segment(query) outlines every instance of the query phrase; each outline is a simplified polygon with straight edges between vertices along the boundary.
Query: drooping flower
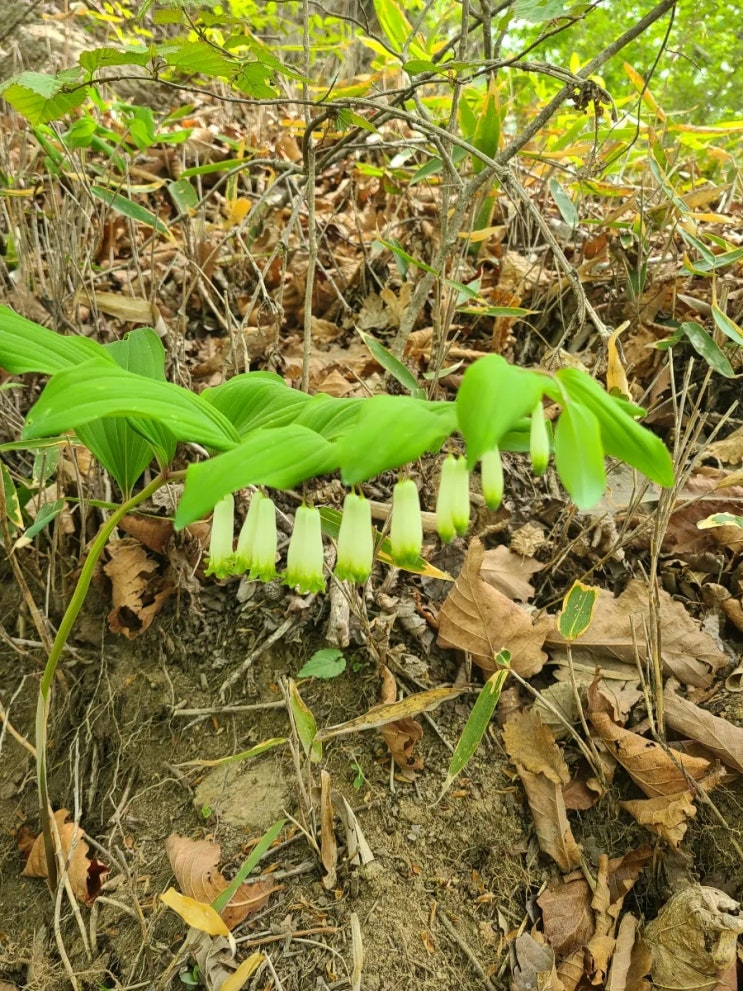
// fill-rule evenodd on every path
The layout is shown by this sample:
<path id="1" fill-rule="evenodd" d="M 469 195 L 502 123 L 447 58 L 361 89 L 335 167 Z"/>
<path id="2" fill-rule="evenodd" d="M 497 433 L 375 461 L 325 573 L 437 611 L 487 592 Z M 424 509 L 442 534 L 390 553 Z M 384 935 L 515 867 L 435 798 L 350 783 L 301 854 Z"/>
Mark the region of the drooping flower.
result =
<path id="1" fill-rule="evenodd" d="M 468 528 L 470 515 L 469 476 L 466 460 L 450 455 L 443 461 L 436 507 L 436 518 L 437 530 L 442 540 L 447 543 L 452 540 L 455 534 L 463 535 Z"/>
<path id="2" fill-rule="evenodd" d="M 545 472 L 549 461 L 550 451 L 550 440 L 543 406 L 541 398 L 537 403 L 531 415 L 530 438 L 530 452 L 532 468 L 535 475 L 540 476 Z"/>
<path id="3" fill-rule="evenodd" d="M 298 590 L 302 594 L 325 591 L 326 585 L 323 575 L 324 561 L 320 513 L 318 509 L 302 505 L 296 512 L 294 527 L 290 541 L 287 556 L 287 567 L 284 583 Z"/>
<path id="4" fill-rule="evenodd" d="M 232 494 L 228 494 L 219 501 L 214 507 L 209 547 L 209 560 L 205 575 L 214 575 L 221 579 L 232 573 L 234 564 L 233 553 L 234 505 L 234 498 Z"/>
<path id="5" fill-rule="evenodd" d="M 354 493 L 348 493 L 344 500 L 343 515 L 339 531 L 335 572 L 337 578 L 361 584 L 367 580 L 371 572 L 374 553 L 374 537 L 371 519 L 371 506 L 367 499 Z"/>
<path id="6" fill-rule="evenodd" d="M 259 508 L 261 501 L 266 498 L 261 491 L 256 491 L 253 495 L 244 521 L 239 534 L 235 556 L 235 571 L 240 574 L 246 572 L 252 567 L 253 559 L 253 553 L 258 525 Z"/>
<path id="7" fill-rule="evenodd" d="M 503 496 L 504 482 L 502 462 L 499 448 L 496 447 L 484 453 L 481 458 L 481 478 L 483 494 L 488 508 L 492 510 L 498 509 Z"/>
<path id="8" fill-rule="evenodd" d="M 393 492 L 390 534 L 391 552 L 395 563 L 404 566 L 415 566 L 421 554 L 423 533 L 418 490 L 413 479 L 406 479 L 398 482 L 395 486 Z"/>
<path id="9" fill-rule="evenodd" d="M 251 568 L 249 574 L 249 579 L 258 579 L 262 581 L 270 581 L 277 577 L 276 564 L 277 544 L 276 510 L 273 502 L 269 497 L 265 497 L 260 500 L 257 511 L 257 518 L 256 529 L 253 543 Z"/>

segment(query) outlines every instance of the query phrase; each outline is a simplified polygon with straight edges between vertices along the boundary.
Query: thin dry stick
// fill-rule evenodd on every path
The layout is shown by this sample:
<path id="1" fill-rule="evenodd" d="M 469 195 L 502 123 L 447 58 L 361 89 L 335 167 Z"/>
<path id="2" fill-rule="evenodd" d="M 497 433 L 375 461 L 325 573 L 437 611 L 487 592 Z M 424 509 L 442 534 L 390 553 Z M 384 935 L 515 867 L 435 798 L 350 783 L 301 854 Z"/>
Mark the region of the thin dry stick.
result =
<path id="1" fill-rule="evenodd" d="M 457 931 L 451 921 L 440 906 L 437 912 L 437 916 L 442 926 L 450 937 L 459 947 L 467 958 L 485 987 L 489 991 L 497 991 L 495 985 L 490 981 L 484 968 L 474 952 L 465 940 Z"/>
<path id="2" fill-rule="evenodd" d="M 295 617 L 291 616 L 276 630 L 250 653 L 236 670 L 232 672 L 222 684 L 219 691 L 219 697 L 223 701 L 229 688 L 238 681 L 259 657 L 275 643 L 283 637 L 296 622 Z"/>

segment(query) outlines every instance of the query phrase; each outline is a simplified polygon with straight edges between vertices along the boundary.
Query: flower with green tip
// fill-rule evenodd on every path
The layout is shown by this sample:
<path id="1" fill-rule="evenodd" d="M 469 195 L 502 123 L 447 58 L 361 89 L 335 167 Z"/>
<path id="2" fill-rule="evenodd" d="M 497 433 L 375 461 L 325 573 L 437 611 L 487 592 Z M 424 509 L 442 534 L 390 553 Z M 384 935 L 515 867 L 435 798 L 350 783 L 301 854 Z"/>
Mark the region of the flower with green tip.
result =
<path id="1" fill-rule="evenodd" d="M 481 458 L 481 478 L 483 494 L 488 508 L 495 511 L 500 504 L 503 496 L 504 486 L 504 480 L 501 456 L 498 446 L 484 453 Z"/>
<path id="2" fill-rule="evenodd" d="M 470 515 L 469 476 L 466 460 L 449 455 L 442 464 L 441 474 L 436 506 L 436 519 L 437 531 L 443 542 L 447 543 L 452 540 L 455 534 L 463 535 L 468 528 Z"/>
<path id="3" fill-rule="evenodd" d="M 546 470 L 550 455 L 550 438 L 541 398 L 536 405 L 531 415 L 530 438 L 530 454 L 533 473 L 540 477 Z"/>
<path id="4" fill-rule="evenodd" d="M 209 560 L 205 575 L 214 575 L 218 578 L 224 578 L 233 573 L 234 564 L 233 551 L 234 507 L 234 498 L 231 493 L 219 500 L 214 507 L 209 548 Z"/>
<path id="5" fill-rule="evenodd" d="M 276 511 L 273 501 L 267 497 L 263 497 L 258 504 L 256 527 L 252 550 L 252 559 L 249 577 L 252 581 L 256 579 L 266 582 L 273 580 L 277 575 L 276 567 L 277 541 Z"/>
<path id="6" fill-rule="evenodd" d="M 423 533 L 418 488 L 412 479 L 398 481 L 393 491 L 390 533 L 391 554 L 395 563 L 404 567 L 416 566 L 421 554 Z"/>
<path id="7" fill-rule="evenodd" d="M 244 573 L 251 568 L 253 561 L 253 551 L 257 532 L 259 508 L 261 501 L 266 498 L 261 491 L 256 491 L 252 496 L 247 513 L 239 534 L 235 556 L 235 569 L 238 574 Z"/>
<path id="8" fill-rule="evenodd" d="M 296 512 L 294 527 L 290 541 L 287 556 L 287 568 L 283 581 L 303 594 L 325 591 L 326 585 L 323 575 L 324 561 L 320 513 L 318 509 L 302 505 Z"/>
<path id="9" fill-rule="evenodd" d="M 362 584 L 367 580 L 371 572 L 374 554 L 374 536 L 371 518 L 371 506 L 367 499 L 354 493 L 348 493 L 344 501 L 343 514 L 338 537 L 336 566 L 334 570 L 336 578 Z"/>

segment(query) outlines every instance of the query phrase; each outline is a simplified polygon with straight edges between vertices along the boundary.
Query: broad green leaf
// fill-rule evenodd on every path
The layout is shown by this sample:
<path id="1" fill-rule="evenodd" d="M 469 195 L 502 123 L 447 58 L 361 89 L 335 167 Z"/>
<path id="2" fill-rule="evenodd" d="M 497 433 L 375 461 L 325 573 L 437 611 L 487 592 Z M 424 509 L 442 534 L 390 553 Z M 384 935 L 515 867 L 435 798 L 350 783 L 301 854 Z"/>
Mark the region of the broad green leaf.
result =
<path id="1" fill-rule="evenodd" d="M 714 303 L 712 305 L 712 312 L 715 323 L 722 333 L 723 333 L 739 346 L 743 346 L 743 330 Z"/>
<path id="2" fill-rule="evenodd" d="M 457 395 L 456 406 L 459 428 L 465 439 L 467 446 L 468 468 L 472 469 L 483 453 L 501 445 L 501 440 L 515 425 L 519 420 L 534 409 L 543 392 L 546 377 L 541 374 L 512 366 L 501 355 L 489 355 L 475 361 L 466 371 Z"/>
<path id="3" fill-rule="evenodd" d="M 366 400 L 358 398 L 337 398 L 328 396 L 324 394 L 318 394 L 302 407 L 293 422 L 298 425 L 306 427 L 320 434 L 328 440 L 334 440 L 353 428 L 357 421 L 360 413 Z"/>
<path id="4" fill-rule="evenodd" d="M 565 405 L 557 423 L 554 447 L 556 467 L 561 480 L 572 499 L 581 510 L 588 510 L 597 504 L 604 492 L 606 483 L 604 460 L 599 422 L 591 410 L 572 399 Z"/>
<path id="5" fill-rule="evenodd" d="M 347 109 L 340 109 L 337 114 L 336 121 L 339 130 L 346 130 L 355 127 L 365 130 L 372 133 L 377 133 L 377 128 L 368 120 L 364 117 Z"/>
<path id="6" fill-rule="evenodd" d="M 151 211 L 121 194 L 98 186 L 91 186 L 91 194 L 103 202 L 113 210 L 136 222 L 152 228 L 170 240 L 174 239 L 173 235 L 167 226 Z"/>
<path id="7" fill-rule="evenodd" d="M 287 821 L 282 819 L 271 826 L 252 849 L 248 857 L 243 863 L 230 883 L 212 902 L 211 906 L 217 913 L 221 913 L 227 906 L 239 888 L 257 866 L 261 859 L 278 837 Z"/>
<path id="8" fill-rule="evenodd" d="M 702 326 L 694 321 L 684 321 L 678 329 L 688 340 L 693 348 L 706 362 L 712 369 L 727 378 L 735 378 L 735 373 L 727 357 L 710 335 Z"/>
<path id="9" fill-rule="evenodd" d="M 190 214 L 198 208 L 199 198 L 194 188 L 186 178 L 182 177 L 176 181 L 170 182 L 167 186 L 168 192 L 175 206 L 179 213 Z"/>
<path id="10" fill-rule="evenodd" d="M 335 648 L 324 648 L 315 652 L 299 671 L 297 677 L 301 678 L 314 677 L 321 679 L 332 679 L 342 674 L 346 667 L 346 661 L 342 651 Z"/>
<path id="11" fill-rule="evenodd" d="M 607 455 L 621 460 L 635 468 L 660 485 L 670 487 L 674 484 L 673 465 L 671 457 L 663 442 L 648 429 L 641 426 L 634 418 L 633 413 L 643 413 L 641 409 L 619 398 L 610 395 L 588 374 L 578 369 L 560 369 L 555 376 L 569 396 L 591 410 L 598 421 L 603 449 Z"/>
<path id="12" fill-rule="evenodd" d="M 17 528 L 22 530 L 23 524 L 23 519 L 16 489 L 9 471 L 4 462 L 0 461 L 0 471 L 4 493 L 5 513 L 7 520 Z"/>
<path id="13" fill-rule="evenodd" d="M 481 741 L 500 698 L 502 688 L 510 669 L 511 653 L 504 648 L 495 657 L 496 669 L 486 682 L 476 700 L 451 759 L 439 800 L 446 794 L 457 775 L 462 771 L 477 749 Z"/>
<path id="14" fill-rule="evenodd" d="M 239 68 L 239 63 L 216 46 L 204 41 L 185 42 L 169 51 L 161 45 L 160 52 L 164 57 L 167 64 L 185 73 L 196 73 L 211 76 L 231 77 Z"/>
<path id="15" fill-rule="evenodd" d="M 536 23 L 558 18 L 564 11 L 564 0 L 515 0 L 512 10 L 512 16 Z"/>
<path id="16" fill-rule="evenodd" d="M 548 186 L 552 197 L 564 221 L 572 228 L 577 227 L 579 220 L 579 216 L 574 204 L 570 196 L 559 181 L 554 177 L 549 180 Z"/>
<path id="17" fill-rule="evenodd" d="M 216 410 L 198 396 L 172 383 L 155 381 L 126 371 L 111 363 L 96 358 L 64 370 L 53 376 L 28 414 L 22 437 L 28 439 L 59 434 L 107 416 L 152 418 L 166 425 L 178 439 L 199 443 L 221 450 L 228 450 L 238 444 L 239 438 L 231 424 Z"/>
<path id="18" fill-rule="evenodd" d="M 566 640 L 571 641 L 575 640 L 587 630 L 591 623 L 599 591 L 596 587 L 588 586 L 576 580 L 563 600 L 562 609 L 558 621 L 558 629 L 560 633 Z"/>
<path id="19" fill-rule="evenodd" d="M 29 320 L 17 314 L 7 306 L 0 305 L 0 366 L 12 375 L 23 374 L 29 372 L 51 374 L 90 358 L 99 357 L 106 361 L 106 352 L 102 345 L 88 338 L 75 336 L 64 336 Z"/>
<path id="20" fill-rule="evenodd" d="M 120 65 L 136 65 L 144 67 L 152 58 L 154 53 L 151 48 L 124 46 L 119 47 L 104 47 L 83 51 L 79 57 L 79 64 L 87 71 L 92 74 L 98 68 Z"/>
<path id="21" fill-rule="evenodd" d="M 224 495 L 252 484 L 281 489 L 291 488 L 309 478 L 334 471 L 338 466 L 337 452 L 334 445 L 312 430 L 295 424 L 274 428 L 260 428 L 245 436 L 238 446 L 207 461 L 190 465 L 187 470 L 185 486 L 175 516 L 175 529 L 180 529 L 205 515 Z"/>
<path id="22" fill-rule="evenodd" d="M 474 133 L 471 142 L 479 151 L 491 158 L 495 157 L 498 151 L 500 139 L 502 110 L 500 104 L 500 93 L 494 76 L 491 76 L 485 100 L 478 117 Z M 481 160 L 473 157 L 472 166 L 474 174 L 479 174 L 486 165 Z"/>
<path id="23" fill-rule="evenodd" d="M 0 95 L 34 126 L 61 118 L 82 104 L 88 97 L 88 87 L 83 85 L 71 90 L 63 89 L 71 81 L 64 77 L 26 71 L 0 84 Z"/>
<path id="24" fill-rule="evenodd" d="M 444 404 L 443 414 L 434 410 L 433 405 L 408 397 L 379 395 L 364 401 L 353 429 L 343 434 L 335 443 L 344 485 L 358 484 L 384 471 L 410 463 L 427 451 L 436 451 L 457 426 L 454 404 Z"/>
<path id="25" fill-rule="evenodd" d="M 314 741 L 317 735 L 317 725 L 313 714 L 301 697 L 294 681 L 289 678 L 289 702 L 299 738 L 306 755 L 314 764 L 322 758 L 322 744 Z"/>
<path id="26" fill-rule="evenodd" d="M 260 372 L 250 372 L 237 375 L 220 386 L 204 390 L 201 397 L 221 412 L 235 427 L 241 437 L 260 427 L 284 425 L 293 421 L 303 407 L 311 401 L 312 397 L 300 391 L 291 389 L 277 374 Z"/>
<path id="27" fill-rule="evenodd" d="M 401 5 L 394 0 L 373 0 L 377 18 L 384 34 L 393 49 L 398 53 L 402 51 L 412 32 L 412 28 L 405 14 Z"/>
<path id="28" fill-rule="evenodd" d="M 361 337 L 364 343 L 381 367 L 391 374 L 414 398 L 424 398 L 425 394 L 414 375 L 403 363 L 372 336 L 359 331 Z"/>

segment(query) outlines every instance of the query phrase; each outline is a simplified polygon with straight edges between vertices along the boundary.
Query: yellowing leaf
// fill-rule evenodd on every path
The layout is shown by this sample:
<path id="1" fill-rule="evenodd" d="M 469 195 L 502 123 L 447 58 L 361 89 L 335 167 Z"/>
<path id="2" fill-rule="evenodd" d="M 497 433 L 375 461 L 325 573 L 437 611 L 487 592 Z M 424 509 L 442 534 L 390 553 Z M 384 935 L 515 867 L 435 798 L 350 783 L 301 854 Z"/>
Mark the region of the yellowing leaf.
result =
<path id="1" fill-rule="evenodd" d="M 628 382 L 617 344 L 618 336 L 630 325 L 626 320 L 612 333 L 607 343 L 608 355 L 606 378 L 607 390 L 610 394 L 616 390 L 623 396 L 631 398 Z"/>
<path id="2" fill-rule="evenodd" d="M 174 911 L 190 926 L 211 936 L 219 936 L 230 937 L 230 931 L 220 916 L 211 906 L 181 894 L 171 887 L 160 897 L 164 904 Z"/>
<path id="3" fill-rule="evenodd" d="M 262 953 L 256 951 L 243 961 L 234 973 L 221 984 L 221 991 L 240 991 L 244 986 L 248 979 L 252 976 L 263 961 L 264 957 Z"/>
<path id="4" fill-rule="evenodd" d="M 237 226 L 243 221 L 250 211 L 251 205 L 250 201 L 246 198 L 242 197 L 227 200 L 226 221 L 226 226 Z"/>

